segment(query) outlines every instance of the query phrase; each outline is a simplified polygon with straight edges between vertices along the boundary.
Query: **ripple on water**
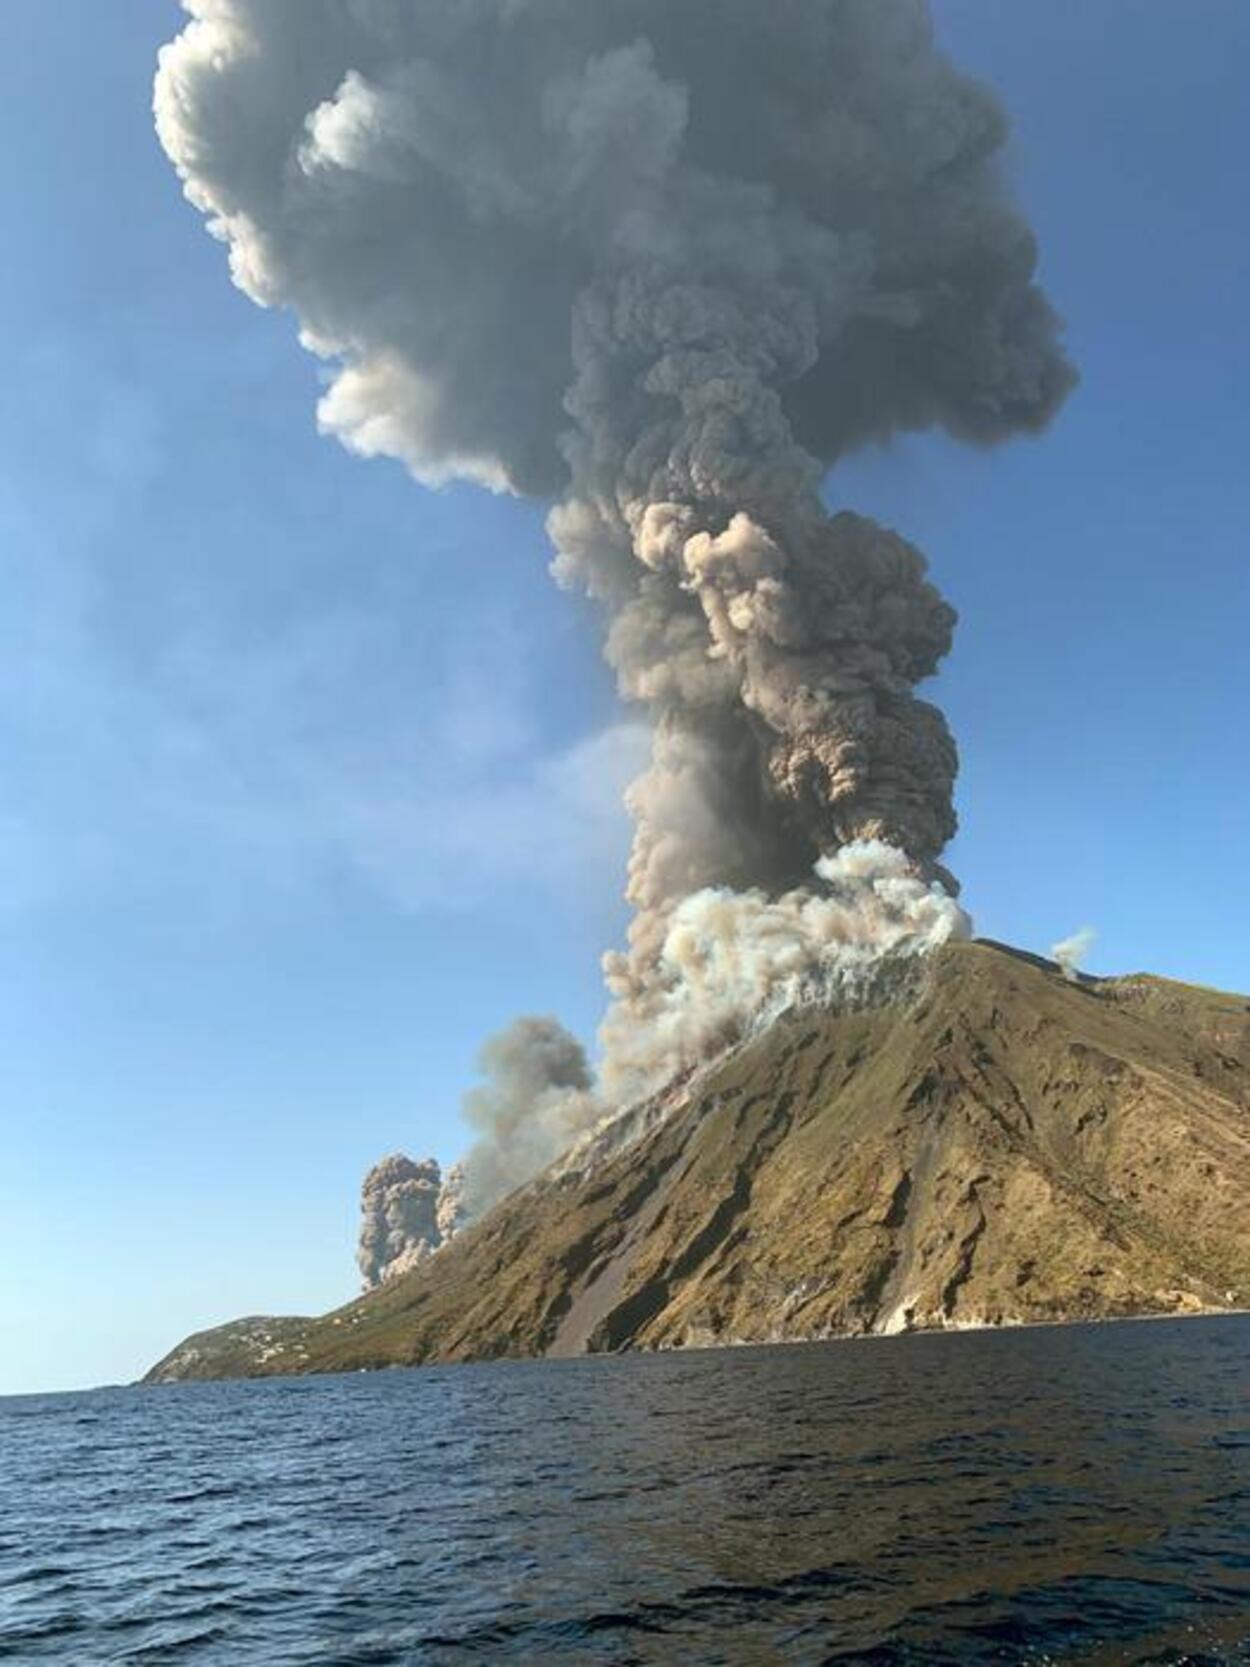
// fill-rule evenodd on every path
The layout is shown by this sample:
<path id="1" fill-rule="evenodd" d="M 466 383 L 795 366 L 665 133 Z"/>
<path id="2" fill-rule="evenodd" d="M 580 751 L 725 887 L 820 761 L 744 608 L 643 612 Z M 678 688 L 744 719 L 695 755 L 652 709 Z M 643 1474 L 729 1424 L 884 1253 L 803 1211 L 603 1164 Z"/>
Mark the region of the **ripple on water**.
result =
<path id="1" fill-rule="evenodd" d="M 773 1663 L 1221 1663 L 1250 1661 L 1250 1319 L 1227 1319 L 451 1369 L 265 1383 L 190 1386 L 0 1401 L 0 1659 L 64 1663 L 129 1662 L 383 1667 L 384 1663 L 716 1663 L 728 1667 Z"/>

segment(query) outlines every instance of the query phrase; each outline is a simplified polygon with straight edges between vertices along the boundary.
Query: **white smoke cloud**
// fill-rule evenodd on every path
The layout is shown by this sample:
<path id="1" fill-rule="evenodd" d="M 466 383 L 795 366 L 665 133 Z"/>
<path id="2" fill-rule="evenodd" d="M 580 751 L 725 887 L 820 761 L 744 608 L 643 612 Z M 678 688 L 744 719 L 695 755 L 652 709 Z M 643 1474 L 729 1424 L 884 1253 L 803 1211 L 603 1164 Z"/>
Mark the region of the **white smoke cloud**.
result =
<path id="1" fill-rule="evenodd" d="M 661 1086 L 676 1062 L 699 1062 L 737 1042 L 751 1024 L 805 1002 L 837 1003 L 870 993 L 884 964 L 928 953 L 949 941 L 968 936 L 972 926 L 963 908 L 937 883 L 921 879 L 906 854 L 875 840 L 852 843 L 816 864 L 816 885 L 772 897 L 758 890 L 702 889 L 683 899 L 669 915 L 654 977 L 640 994 L 629 989 L 629 965 L 623 957 L 609 958 L 607 983 L 621 995 L 623 1005 L 609 1012 L 603 1028 L 609 1098 L 626 1101 Z"/>
<path id="2" fill-rule="evenodd" d="M 404 364 L 380 355 L 363 364 L 349 366 L 339 373 L 316 407 L 320 431 L 338 438 L 347 449 L 364 458 L 389 457 L 401 460 L 419 482 L 435 488 L 456 479 L 466 479 L 495 492 L 508 491 L 507 477 L 498 462 L 489 457 L 475 457 L 467 453 L 429 454 L 414 438 L 437 428 L 438 389 Z"/>
<path id="3" fill-rule="evenodd" d="M 1051 949 L 1051 955 L 1062 971 L 1065 978 L 1074 982 L 1078 979 L 1080 967 L 1095 943 L 1097 935 L 1096 930 L 1089 926 L 1083 926 L 1070 936 L 1054 944 Z"/>

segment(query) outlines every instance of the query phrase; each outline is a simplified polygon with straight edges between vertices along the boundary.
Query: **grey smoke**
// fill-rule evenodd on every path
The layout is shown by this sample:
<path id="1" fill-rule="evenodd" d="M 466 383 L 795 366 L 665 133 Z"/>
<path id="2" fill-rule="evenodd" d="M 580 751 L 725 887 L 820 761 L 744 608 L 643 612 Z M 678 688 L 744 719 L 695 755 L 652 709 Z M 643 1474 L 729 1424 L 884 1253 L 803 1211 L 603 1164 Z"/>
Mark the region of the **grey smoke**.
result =
<path id="1" fill-rule="evenodd" d="M 463 1161 L 462 1207 L 469 1219 L 480 1214 L 507 1193 L 545 1168 L 579 1135 L 594 1127 L 605 1113 L 593 1090 L 593 1081 L 583 1046 L 552 1017 L 522 1017 L 483 1044 L 478 1061 L 483 1082 L 465 1095 L 461 1111 L 476 1136 Z"/>
<path id="2" fill-rule="evenodd" d="M 636 831 L 627 889 L 635 914 L 627 952 L 608 958 L 607 1079 L 623 1046 L 631 1083 L 658 1080 L 683 1062 L 648 1025 L 672 993 L 673 917 L 695 895 L 735 895 L 732 942 L 743 947 L 779 900 L 828 895 L 816 865 L 850 846 L 886 854 L 861 879 L 862 935 L 894 942 L 877 881 L 894 884 L 899 860 L 923 892 L 955 890 L 939 859 L 955 828 L 956 747 L 941 713 L 914 692 L 948 653 L 956 615 L 929 581 L 923 556 L 897 534 L 846 510 L 829 516 L 820 497 L 826 470 L 851 448 L 930 426 L 982 445 L 1044 427 L 1074 381 L 1054 313 L 1035 282 L 1036 244 L 999 171 L 1008 122 L 994 96 L 942 56 L 920 0 L 270 0 L 186 0 L 194 21 L 162 55 L 156 90 L 157 129 L 193 200 L 228 247 L 235 281 L 259 303 L 293 310 L 305 345 L 335 367 L 319 422 L 357 452 L 395 456 L 428 483 L 463 475 L 499 489 L 554 496 L 555 576 L 599 600 L 620 692 L 651 715 L 653 763 L 628 794 Z M 834 934 L 812 964 L 827 974 Z M 522 1141 L 525 1118 L 498 1122 Z"/>
<path id="3" fill-rule="evenodd" d="M 453 1168 L 445 1179 L 435 1158 L 415 1161 L 402 1154 L 393 1154 L 380 1161 L 367 1173 L 362 1187 L 361 1206 L 362 1214 L 357 1259 L 365 1290 L 373 1289 L 418 1265 L 453 1236 L 459 1225 L 456 1207 L 457 1174 Z"/>
<path id="4" fill-rule="evenodd" d="M 368 1172 L 362 1185 L 358 1264 L 366 1291 L 414 1269 L 449 1242 L 467 1221 L 483 1213 L 508 1192 L 540 1172 L 581 1135 L 593 1129 L 604 1116 L 582 1045 L 552 1017 L 523 1017 L 485 1042 L 477 1062 L 482 1081 L 465 1095 L 461 1111 L 476 1137 L 462 1161 L 444 1172 L 434 1157 L 416 1161 L 398 1152 L 383 1159 Z"/>

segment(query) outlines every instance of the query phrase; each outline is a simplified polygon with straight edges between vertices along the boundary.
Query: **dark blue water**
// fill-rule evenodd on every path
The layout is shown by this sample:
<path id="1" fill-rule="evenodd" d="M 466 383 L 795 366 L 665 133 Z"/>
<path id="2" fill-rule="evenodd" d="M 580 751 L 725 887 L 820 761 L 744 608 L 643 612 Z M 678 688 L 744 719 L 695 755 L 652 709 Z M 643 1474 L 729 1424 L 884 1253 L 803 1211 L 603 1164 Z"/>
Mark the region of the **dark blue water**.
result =
<path id="1" fill-rule="evenodd" d="M 258 1383 L 135 1389 L 0 1401 L 0 1657 L 19 1662 L 269 1663 L 973 1663 L 1250 1662 L 1250 1319 L 1230 1319 L 843 1342 L 806 1347 L 469 1367 Z"/>

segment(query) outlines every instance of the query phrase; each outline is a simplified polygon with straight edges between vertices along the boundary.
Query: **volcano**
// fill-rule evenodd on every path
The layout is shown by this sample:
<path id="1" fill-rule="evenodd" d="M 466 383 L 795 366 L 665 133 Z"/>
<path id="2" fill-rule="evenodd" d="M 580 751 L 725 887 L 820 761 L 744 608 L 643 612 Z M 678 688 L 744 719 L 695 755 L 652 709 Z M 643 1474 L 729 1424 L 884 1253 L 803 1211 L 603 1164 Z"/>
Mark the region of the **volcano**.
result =
<path id="1" fill-rule="evenodd" d="M 249 1319 L 192 1336 L 151 1369 L 145 1381 L 284 1374 L 484 1359 L 822 1339 L 849 1335 L 1217 1311 L 1250 1306 L 1250 1000 L 1141 974 L 1109 979 L 1066 978 L 1053 964 L 987 941 L 952 943 L 931 956 L 892 997 L 852 1012 L 810 1007 L 789 1011 L 717 1062 L 621 1117 L 404 1276 L 320 1319 Z"/>

